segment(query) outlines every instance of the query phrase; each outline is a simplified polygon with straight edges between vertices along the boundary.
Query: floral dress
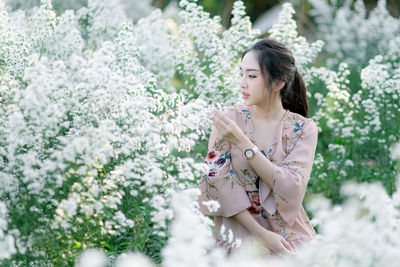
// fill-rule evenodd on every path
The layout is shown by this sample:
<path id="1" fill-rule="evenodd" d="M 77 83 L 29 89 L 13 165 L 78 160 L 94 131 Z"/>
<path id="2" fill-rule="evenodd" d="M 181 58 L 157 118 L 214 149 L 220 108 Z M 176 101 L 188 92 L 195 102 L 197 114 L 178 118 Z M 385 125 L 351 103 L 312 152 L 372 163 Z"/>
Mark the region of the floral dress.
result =
<path id="1" fill-rule="evenodd" d="M 306 241 L 312 239 L 316 234 L 304 210 L 302 203 L 313 164 L 318 135 L 318 130 L 313 120 L 287 110 L 285 114 L 275 130 L 273 146 L 260 152 L 273 163 L 273 185 L 272 189 L 261 179 L 242 155 L 241 149 L 223 140 L 214 129 L 210 136 L 207 155 L 205 161 L 208 171 L 202 174 L 199 185 L 201 192 L 198 203 L 203 214 L 213 216 L 216 227 L 220 228 L 223 224 L 226 229 L 231 229 L 235 237 L 239 238 L 243 241 L 252 240 L 250 233 L 231 216 L 247 209 L 257 221 L 261 225 L 265 228 L 279 234 L 285 238 L 295 251 Z M 229 107 L 225 115 L 234 121 L 251 141 L 255 143 L 252 120 L 247 105 L 236 105 Z M 217 212 L 210 212 L 202 202 L 209 200 L 216 200 L 221 204 Z M 229 254 L 233 248 L 225 246 Z M 217 240 L 223 246 L 221 240 Z"/>

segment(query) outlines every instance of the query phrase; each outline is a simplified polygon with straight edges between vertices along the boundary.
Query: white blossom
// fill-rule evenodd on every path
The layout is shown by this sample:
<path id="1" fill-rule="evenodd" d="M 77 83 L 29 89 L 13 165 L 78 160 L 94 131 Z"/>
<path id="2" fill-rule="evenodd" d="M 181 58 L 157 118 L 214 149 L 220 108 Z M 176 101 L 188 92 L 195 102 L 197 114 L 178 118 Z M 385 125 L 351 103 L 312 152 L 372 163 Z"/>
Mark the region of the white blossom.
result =
<path id="1" fill-rule="evenodd" d="M 103 267 L 107 266 L 107 258 L 104 253 L 98 250 L 92 249 L 88 250 L 87 250 L 82 253 L 79 259 L 78 267 Z"/>
<path id="2" fill-rule="evenodd" d="M 212 200 L 208 200 L 210 201 L 203 201 L 202 204 L 207 207 L 207 209 L 211 212 L 216 212 L 220 207 L 220 206 L 219 202 Z"/>
<path id="3" fill-rule="evenodd" d="M 154 266 L 150 259 L 148 259 L 145 255 L 137 253 L 124 253 L 126 254 L 122 254 L 117 258 L 115 267 L 131 267 L 135 266 L 142 267 L 150 267 Z"/>

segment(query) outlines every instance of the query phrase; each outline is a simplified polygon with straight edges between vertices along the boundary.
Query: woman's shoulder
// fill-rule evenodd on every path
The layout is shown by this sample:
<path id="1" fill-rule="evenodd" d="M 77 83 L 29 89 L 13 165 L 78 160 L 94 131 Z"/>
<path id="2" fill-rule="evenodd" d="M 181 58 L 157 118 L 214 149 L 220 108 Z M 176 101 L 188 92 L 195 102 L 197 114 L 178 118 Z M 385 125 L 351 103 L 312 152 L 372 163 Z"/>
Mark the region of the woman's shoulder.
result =
<path id="1" fill-rule="evenodd" d="M 307 118 L 297 113 L 289 111 L 284 122 L 283 129 L 283 135 L 287 142 L 287 151 L 290 152 L 298 141 L 307 137 L 307 139 L 311 138 L 313 141 L 311 142 L 316 142 L 318 137 L 318 129 L 316 124 L 312 118 Z"/>
<path id="2" fill-rule="evenodd" d="M 297 133 L 303 133 L 304 130 L 309 131 L 317 131 L 317 127 L 316 124 L 312 118 L 308 118 L 303 116 L 300 114 L 288 110 L 288 113 L 286 117 L 284 122 L 285 124 L 284 128 L 287 130 L 292 130 L 290 131 L 296 134 Z"/>

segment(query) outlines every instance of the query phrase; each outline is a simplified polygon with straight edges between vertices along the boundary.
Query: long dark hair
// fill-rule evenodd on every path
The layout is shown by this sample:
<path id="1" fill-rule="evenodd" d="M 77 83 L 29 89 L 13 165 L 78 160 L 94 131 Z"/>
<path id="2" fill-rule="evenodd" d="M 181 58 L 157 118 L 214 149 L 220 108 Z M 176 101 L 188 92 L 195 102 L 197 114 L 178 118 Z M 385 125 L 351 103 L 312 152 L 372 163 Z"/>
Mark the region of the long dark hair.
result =
<path id="1" fill-rule="evenodd" d="M 272 89 L 272 81 L 279 80 L 285 82 L 284 86 L 280 91 L 283 108 L 299 114 L 305 117 L 308 115 L 308 102 L 305 84 L 301 75 L 297 70 L 292 52 L 284 45 L 276 40 L 268 39 L 263 39 L 254 44 L 245 51 L 242 56 L 242 59 L 248 52 L 253 51 L 257 54 L 261 71 L 270 89 L 270 94 Z"/>

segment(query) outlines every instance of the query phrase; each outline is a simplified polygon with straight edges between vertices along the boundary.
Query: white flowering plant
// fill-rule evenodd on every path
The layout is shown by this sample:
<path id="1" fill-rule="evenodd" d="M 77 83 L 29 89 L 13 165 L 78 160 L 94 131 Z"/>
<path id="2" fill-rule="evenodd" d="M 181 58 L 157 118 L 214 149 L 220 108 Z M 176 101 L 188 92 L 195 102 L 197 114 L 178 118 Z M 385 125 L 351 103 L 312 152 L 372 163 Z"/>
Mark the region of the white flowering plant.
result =
<path id="1" fill-rule="evenodd" d="M 167 226 L 173 215 L 169 205 L 172 188 L 186 188 L 199 177 L 204 166 L 194 161 L 191 150 L 197 140 L 209 129 L 210 123 L 207 117 L 207 103 L 203 98 L 193 99 L 172 90 L 167 80 L 172 78 L 176 60 L 187 60 L 177 52 L 170 66 L 164 66 L 169 58 L 149 56 L 163 47 L 169 56 L 180 43 L 177 38 L 185 39 L 189 37 L 172 36 L 169 28 L 159 28 L 159 37 L 167 42 L 161 44 L 144 29 L 149 25 L 155 29 L 167 21 L 158 10 L 134 24 L 126 20 L 121 7 L 117 2 L 91 1 L 76 12 L 69 10 L 58 16 L 49 1 L 43 0 L 39 6 L 34 5 L 28 10 L 12 10 L 1 3 L 1 26 L 0 31 L 2 46 L 0 54 L 1 70 L 1 117 L 0 124 L 1 140 L 0 195 L 9 212 L 7 217 L 10 246 L 8 257 L 15 253 L 5 264 L 22 265 L 30 262 L 39 266 L 50 264 L 72 264 L 83 249 L 102 246 L 110 255 L 130 250 L 139 250 L 160 262 L 159 251 L 168 238 Z M 243 18 L 243 3 L 235 8 L 235 25 L 220 45 L 240 49 L 247 45 L 236 41 L 249 34 L 248 18 Z M 238 59 L 232 56 L 227 59 L 220 57 L 229 68 L 225 78 L 230 78 L 234 64 Z M 147 46 L 139 46 L 146 39 L 156 45 L 151 49 Z M 217 40 L 223 36 L 217 31 L 208 36 Z M 210 58 L 204 64 L 209 65 L 214 61 Z M 223 74 L 216 74 L 219 78 L 223 79 Z M 204 56 L 198 54 L 192 58 Z M 29 217 L 23 217 L 28 211 Z"/>
<path id="2" fill-rule="evenodd" d="M 210 104 L 223 103 L 230 106 L 239 100 L 239 89 L 237 85 L 239 69 L 238 63 L 242 52 L 255 40 L 259 33 L 251 29 L 251 24 L 249 18 L 245 16 L 244 5 L 242 1 L 236 1 L 233 7 L 232 16 L 232 26 L 228 29 L 224 30 L 220 23 L 220 17 L 210 18 L 209 13 L 205 12 L 201 6 L 197 5 L 193 2 L 182 0 L 179 5 L 184 9 L 179 14 L 182 21 L 178 29 L 178 37 L 175 49 L 175 64 L 177 68 L 178 77 L 184 82 L 184 90 L 182 93 L 189 99 L 201 99 Z"/>
<path id="3" fill-rule="evenodd" d="M 387 7 L 386 0 L 378 0 L 376 6 L 370 11 L 368 11 L 363 0 L 349 1 L 333 1 L 329 2 L 322 0 L 308 0 L 312 7 L 310 14 L 315 20 L 318 30 L 318 36 L 325 41 L 324 51 L 328 53 L 326 63 L 328 67 L 338 66 L 340 63 L 345 62 L 350 66 L 350 69 L 359 71 L 367 65 L 370 59 L 377 55 L 385 55 L 390 51 L 398 51 L 395 40 L 400 32 L 400 26 L 399 19 L 392 16 Z"/>
<path id="4" fill-rule="evenodd" d="M 390 195 L 395 191 L 396 163 L 390 156 L 390 147 L 399 141 L 399 93 L 400 87 L 398 79 L 399 56 L 398 35 L 400 21 L 390 15 L 386 7 L 386 0 L 378 1 L 377 6 L 367 14 L 363 0 L 357 0 L 352 8 L 351 1 L 344 1 L 342 5 L 335 2 L 329 3 L 325 1 L 309 0 L 313 7 L 310 13 L 314 18 L 319 30 L 317 36 L 323 40 L 325 44 L 320 55 L 320 60 L 326 67 L 312 67 L 312 71 L 306 74 L 306 80 L 311 80 L 308 86 L 313 117 L 320 128 L 319 143 L 317 150 L 317 160 L 309 187 L 312 192 L 323 192 L 336 203 L 343 200 L 339 193 L 340 187 L 346 180 L 354 180 L 358 182 L 371 182 L 380 179 Z"/>
<path id="5" fill-rule="evenodd" d="M 20 21 L 16 23 L 2 4 L 1 19 L 5 26 L 0 29 L 3 43 L 1 57 L 1 141 L 0 194 L 8 210 L 8 228 L 15 240 L 16 254 L 12 264 L 23 264 L 38 259 L 56 264 L 71 263 L 81 250 L 91 247 L 105 247 L 111 254 L 130 249 L 140 249 L 157 258 L 157 254 L 166 238 L 167 223 L 173 217 L 168 205 L 168 191 L 170 187 L 184 186 L 200 174 L 199 168 L 187 152 L 201 133 L 189 129 L 202 131 L 206 121 L 203 102 L 196 101 L 183 105 L 184 97 L 178 94 L 166 94 L 157 87 L 157 80 L 152 73 L 139 63 L 139 50 L 134 45 L 135 36 L 132 23 L 122 21 L 109 26 L 111 31 L 95 26 L 86 40 L 93 40 L 87 43 L 81 35 L 79 20 L 70 10 L 59 17 L 55 14 L 49 2 L 45 2 L 30 13 L 16 15 Z M 85 13 L 90 18 L 102 19 L 104 8 L 96 8 L 94 3 Z"/>
<path id="6" fill-rule="evenodd" d="M 341 185 L 348 180 L 354 180 L 358 182 L 371 182 L 380 179 L 390 195 L 394 192 L 396 179 L 395 162 L 390 156 L 390 147 L 399 140 L 398 133 L 399 96 L 398 72 L 399 62 L 397 30 L 400 24 L 398 20 L 389 15 L 385 1 L 379 1 L 377 6 L 367 17 L 363 1 L 356 1 L 353 11 L 350 7 L 350 1 L 345 1 L 343 6 L 335 2 L 329 4 L 325 1 L 311 0 L 313 8 L 310 12 L 314 18 L 319 31 L 316 36 L 322 39 L 309 44 L 304 37 L 298 35 L 296 24 L 293 18 L 295 10 L 288 4 L 284 4 L 278 19 L 269 31 L 270 37 L 280 40 L 292 50 L 307 87 L 307 94 L 310 104 L 310 114 L 317 124 L 320 131 L 315 164 L 308 187 L 309 192 L 318 193 L 322 192 L 336 204 L 344 199 L 339 193 Z M 370 34 L 371 29 L 379 29 Z M 366 45 L 360 47 L 359 42 Z M 356 42 L 352 38 L 358 38 Z M 318 65 L 314 64 L 317 59 Z"/>

